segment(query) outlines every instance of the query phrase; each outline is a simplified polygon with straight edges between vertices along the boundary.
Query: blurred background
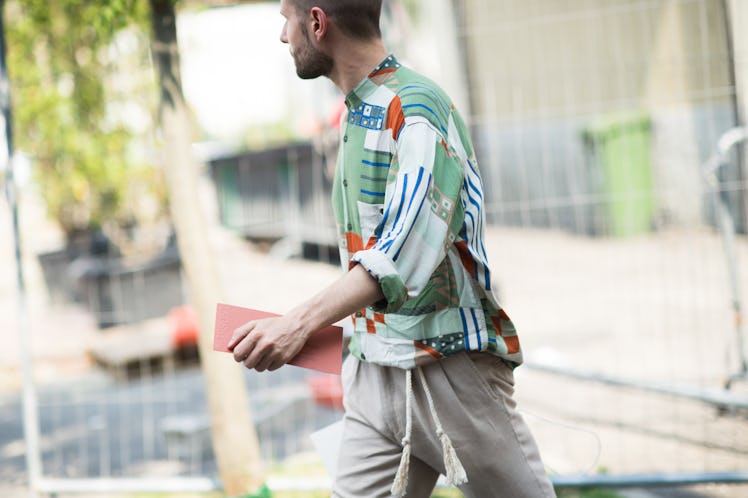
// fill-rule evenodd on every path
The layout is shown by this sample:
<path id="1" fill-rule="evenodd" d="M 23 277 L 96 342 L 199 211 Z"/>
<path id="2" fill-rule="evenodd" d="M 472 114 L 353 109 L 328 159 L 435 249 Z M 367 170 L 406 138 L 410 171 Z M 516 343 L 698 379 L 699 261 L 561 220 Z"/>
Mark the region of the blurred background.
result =
<path id="1" fill-rule="evenodd" d="M 280 43 L 279 2 L 215 0 L 7 1 L 1 2 L 5 55 L 1 86 L 4 132 L 0 138 L 0 338 L 0 492 L 1 496 L 223 496 L 228 484 L 220 455 L 247 451 L 261 460 L 262 478 L 276 496 L 325 496 L 331 483 L 310 435 L 341 418 L 339 378 L 289 366 L 272 373 L 250 373 L 231 363 L 219 376 L 201 336 L 213 336 L 202 299 L 283 312 L 337 278 L 340 268 L 329 198 L 343 97 L 328 80 L 298 81 L 287 46 Z M 560 496 L 748 497 L 748 341 L 744 313 L 748 291 L 748 130 L 748 0 L 384 0 L 382 23 L 386 46 L 404 63 L 438 81 L 453 98 L 471 128 L 486 190 L 486 246 L 500 300 L 518 327 L 527 362 L 515 372 L 519 407 L 533 431 Z M 227 449 L 216 424 L 242 426 L 258 439 Z M 184 95 L 180 143 L 163 102 Z M 174 195 L 192 177 L 190 212 Z M 244 408 L 218 421 L 222 401 Z M 159 26 L 174 24 L 176 39 L 166 45 Z M 170 57 L 180 65 L 165 78 L 163 61 Z M 435 496 L 461 496 L 442 485 Z"/>

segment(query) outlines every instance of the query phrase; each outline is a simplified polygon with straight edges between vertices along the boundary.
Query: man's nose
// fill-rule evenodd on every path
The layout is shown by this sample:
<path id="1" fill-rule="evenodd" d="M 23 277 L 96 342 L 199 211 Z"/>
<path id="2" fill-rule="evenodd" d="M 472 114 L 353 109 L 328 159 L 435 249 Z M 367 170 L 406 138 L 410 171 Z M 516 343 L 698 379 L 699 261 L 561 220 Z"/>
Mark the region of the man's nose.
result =
<path id="1" fill-rule="evenodd" d="M 286 26 L 284 25 L 280 34 L 280 41 L 283 43 L 288 43 L 288 40 L 286 30 Z"/>

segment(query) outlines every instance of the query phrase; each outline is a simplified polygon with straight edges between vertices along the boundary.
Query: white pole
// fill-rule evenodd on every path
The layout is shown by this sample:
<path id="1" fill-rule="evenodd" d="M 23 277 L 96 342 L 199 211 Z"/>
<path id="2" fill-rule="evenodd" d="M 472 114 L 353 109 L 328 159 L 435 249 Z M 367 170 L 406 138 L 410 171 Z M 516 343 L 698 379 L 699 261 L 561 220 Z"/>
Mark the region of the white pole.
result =
<path id="1" fill-rule="evenodd" d="M 3 19 L 4 0 L 0 0 L 0 106 L 5 127 L 5 148 L 7 152 L 5 156 L 6 181 L 5 185 L 6 195 L 11 209 L 15 258 L 17 269 L 17 288 L 20 343 L 20 361 L 22 368 L 24 437 L 26 445 L 26 462 L 29 481 L 30 496 L 35 497 L 38 482 L 41 475 L 41 460 L 40 456 L 38 410 L 36 392 L 33 380 L 33 367 L 31 349 L 30 333 L 20 238 L 17 191 L 14 176 L 12 130 L 8 79 L 5 61 L 4 17 Z"/>
<path id="2" fill-rule="evenodd" d="M 439 68 L 440 73 L 437 79 L 452 99 L 464 120 L 468 123 L 472 114 L 467 75 L 467 62 L 460 46 L 460 36 L 457 9 L 461 7 L 450 0 L 430 0 L 421 2 L 421 8 L 432 35 L 440 61 Z"/>

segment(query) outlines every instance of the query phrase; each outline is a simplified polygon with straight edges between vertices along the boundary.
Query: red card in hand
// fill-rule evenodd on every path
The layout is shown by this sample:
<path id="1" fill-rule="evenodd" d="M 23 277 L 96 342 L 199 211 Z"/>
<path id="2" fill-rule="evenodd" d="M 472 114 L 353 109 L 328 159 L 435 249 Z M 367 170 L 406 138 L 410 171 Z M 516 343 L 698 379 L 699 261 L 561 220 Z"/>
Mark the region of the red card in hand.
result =
<path id="1" fill-rule="evenodd" d="M 311 334 L 305 345 L 289 363 L 301 367 L 339 375 L 341 371 L 342 361 L 342 328 L 337 326 L 329 326 Z M 250 321 L 260 319 L 279 316 L 277 314 L 225 304 L 217 304 L 213 347 L 215 351 L 229 352 L 227 346 L 236 328 Z"/>

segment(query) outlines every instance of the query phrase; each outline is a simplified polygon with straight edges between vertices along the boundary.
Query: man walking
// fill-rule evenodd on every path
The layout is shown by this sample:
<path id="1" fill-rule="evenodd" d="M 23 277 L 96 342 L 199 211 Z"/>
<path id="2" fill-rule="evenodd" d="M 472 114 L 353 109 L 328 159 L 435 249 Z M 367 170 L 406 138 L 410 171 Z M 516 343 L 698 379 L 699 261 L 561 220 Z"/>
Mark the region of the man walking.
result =
<path id="1" fill-rule="evenodd" d="M 483 242 L 483 193 L 481 177 L 467 129 L 448 96 L 433 82 L 401 65 L 383 46 L 379 25 L 381 0 L 281 0 L 281 13 L 285 19 L 280 41 L 288 44 L 299 78 L 328 77 L 347 97 L 332 202 L 338 227 L 341 260 L 347 270 L 340 279 L 282 317 L 250 322 L 236 330 L 229 346 L 238 362 L 260 371 L 277 369 L 296 355 L 311 332 L 354 314 L 354 333 L 343 371 L 345 417 L 339 467 L 332 495 L 343 498 L 362 498 L 400 496 L 428 498 L 440 473 L 460 488 L 466 497 L 555 497 L 535 443 L 513 402 L 513 369 L 523 361 L 518 339 L 512 322 L 492 295 L 490 271 Z"/>

